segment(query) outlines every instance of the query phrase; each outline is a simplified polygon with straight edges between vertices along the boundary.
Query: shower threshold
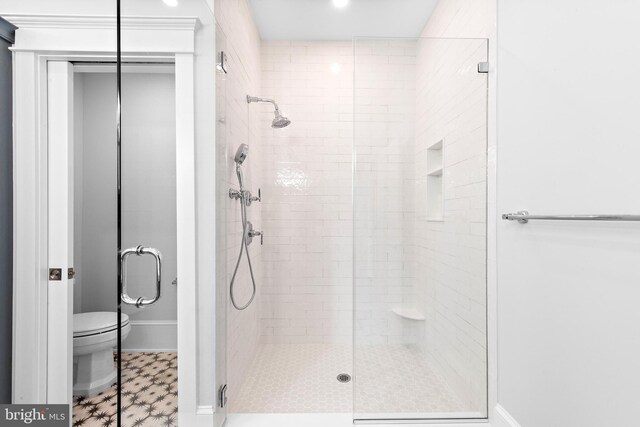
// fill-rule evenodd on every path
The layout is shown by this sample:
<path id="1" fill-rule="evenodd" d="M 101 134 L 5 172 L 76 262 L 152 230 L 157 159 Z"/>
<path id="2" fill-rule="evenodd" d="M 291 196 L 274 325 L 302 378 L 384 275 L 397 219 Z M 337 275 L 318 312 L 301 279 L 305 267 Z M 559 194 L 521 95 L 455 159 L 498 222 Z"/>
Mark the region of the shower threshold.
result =
<path id="1" fill-rule="evenodd" d="M 228 416 L 225 427 L 337 427 L 351 427 L 355 424 L 369 424 L 378 427 L 391 427 L 409 424 L 414 427 L 491 427 L 487 420 L 442 420 L 424 421 L 420 422 L 413 420 L 390 423 L 383 421 L 354 421 L 352 413 L 341 413 L 329 414 L 325 413 L 313 414 L 252 414 L 233 414 Z"/>

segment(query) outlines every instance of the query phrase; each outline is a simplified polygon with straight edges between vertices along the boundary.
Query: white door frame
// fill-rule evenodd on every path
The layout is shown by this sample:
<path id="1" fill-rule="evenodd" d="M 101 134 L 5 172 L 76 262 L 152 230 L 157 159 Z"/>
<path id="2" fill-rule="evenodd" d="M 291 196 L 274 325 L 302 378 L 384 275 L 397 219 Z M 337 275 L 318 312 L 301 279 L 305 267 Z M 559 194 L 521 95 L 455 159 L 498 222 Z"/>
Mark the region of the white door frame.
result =
<path id="1" fill-rule="evenodd" d="M 68 269 L 74 267 L 73 250 L 74 235 L 73 206 L 74 202 L 73 183 L 73 146 L 74 142 L 73 125 L 73 65 L 66 61 L 50 61 L 47 68 L 48 82 L 47 94 L 48 116 L 47 138 L 48 142 L 48 259 L 49 265 L 61 268 L 60 280 L 51 280 L 48 287 L 47 316 L 48 329 L 47 354 L 47 397 L 48 403 L 68 403 L 72 397 L 73 365 L 73 288 L 75 281 L 68 273 Z"/>
<path id="2" fill-rule="evenodd" d="M 47 277 L 50 264 L 48 234 L 49 186 L 48 179 L 48 103 L 47 61 L 115 61 L 115 20 L 113 16 L 14 15 L 3 17 L 17 26 L 14 54 L 14 227 L 13 376 L 12 393 L 14 403 L 57 403 L 59 390 L 48 389 L 56 379 L 55 371 L 49 368 L 48 343 L 48 292 L 52 289 Z M 122 19 L 123 59 L 129 61 L 174 62 L 176 83 L 176 147 L 177 267 L 180 286 L 177 303 L 178 335 L 178 404 L 180 417 L 196 415 L 197 374 L 196 369 L 197 308 L 196 285 L 195 169 L 194 54 L 194 34 L 198 18 L 186 17 L 138 17 Z"/>

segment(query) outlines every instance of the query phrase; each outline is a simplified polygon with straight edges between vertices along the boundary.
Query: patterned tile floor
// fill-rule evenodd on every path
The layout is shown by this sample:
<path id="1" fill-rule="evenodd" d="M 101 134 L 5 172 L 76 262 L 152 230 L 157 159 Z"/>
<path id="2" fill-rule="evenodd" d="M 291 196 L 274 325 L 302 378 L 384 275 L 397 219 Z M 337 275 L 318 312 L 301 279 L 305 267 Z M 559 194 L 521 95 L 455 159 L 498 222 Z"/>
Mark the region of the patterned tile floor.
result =
<path id="1" fill-rule="evenodd" d="M 173 352 L 156 352 L 154 353 L 123 353 L 123 388 L 122 392 L 123 406 L 123 427 L 177 427 L 177 355 Z M 115 385 L 93 397 L 73 396 L 73 427 L 116 427 L 116 389 Z"/>
<path id="2" fill-rule="evenodd" d="M 261 345 L 239 393 L 231 402 L 231 413 L 339 413 L 352 412 L 354 408 L 353 382 L 339 383 L 336 378 L 339 373 L 353 374 L 352 346 L 332 344 L 267 344 Z M 443 380 L 428 363 L 416 347 L 400 345 L 361 346 L 357 350 L 357 383 L 355 397 L 355 411 L 360 414 L 417 414 L 462 412 L 461 403 Z"/>

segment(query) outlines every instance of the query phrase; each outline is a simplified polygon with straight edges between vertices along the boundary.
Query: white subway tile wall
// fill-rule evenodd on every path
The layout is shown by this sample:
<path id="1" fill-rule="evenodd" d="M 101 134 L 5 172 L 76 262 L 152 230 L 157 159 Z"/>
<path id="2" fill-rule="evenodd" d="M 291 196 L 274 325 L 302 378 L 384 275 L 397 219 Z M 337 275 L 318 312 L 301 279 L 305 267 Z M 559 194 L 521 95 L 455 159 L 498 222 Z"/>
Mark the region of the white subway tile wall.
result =
<path id="1" fill-rule="evenodd" d="M 487 76 L 477 73 L 477 63 L 487 61 L 490 0 L 444 0 L 439 2 L 425 28 L 418 46 L 417 63 L 417 112 L 415 156 L 416 186 L 416 234 L 417 272 L 416 295 L 426 319 L 419 344 L 433 365 L 437 366 L 463 403 L 460 409 L 487 413 L 486 304 L 487 117 Z M 444 215 L 442 222 L 426 221 L 426 185 L 427 147 L 443 138 L 443 170 Z"/>
<path id="2" fill-rule="evenodd" d="M 259 94 L 261 85 L 260 40 L 248 3 L 243 1 L 216 1 L 215 8 L 217 22 L 226 35 L 227 74 L 226 79 L 226 109 L 225 122 L 227 146 L 226 157 L 226 188 L 239 188 L 235 170 L 234 156 L 239 145 L 245 143 L 249 145 L 249 155 L 243 166 L 245 181 L 245 187 L 255 193 L 261 184 L 264 159 L 260 142 L 259 111 L 255 104 L 248 105 L 245 96 Z M 227 380 L 229 397 L 237 396 L 247 371 L 255 356 L 259 337 L 258 316 L 260 300 L 259 294 L 252 305 L 244 311 L 234 309 L 229 301 L 227 309 Z M 227 292 L 241 246 L 242 228 L 240 205 L 238 201 L 225 198 L 226 206 L 227 231 L 226 235 L 227 247 L 226 284 Z M 241 305 L 251 297 L 251 281 L 245 253 L 236 278 L 235 293 L 236 299 Z M 259 286 L 262 275 L 262 246 L 255 242 L 249 247 L 255 276 Z M 248 209 L 248 218 L 258 230 L 262 227 L 261 203 L 254 203 Z"/>
<path id="3" fill-rule="evenodd" d="M 486 407 L 486 147 L 486 75 L 478 74 L 476 65 L 487 58 L 486 40 L 434 40 L 426 39 L 419 42 L 418 57 L 418 89 L 416 143 L 414 155 L 416 176 L 415 197 L 417 202 L 415 227 L 417 262 L 415 292 L 426 319 L 421 345 L 426 355 L 434 360 L 462 401 L 466 410 L 484 411 Z M 443 145 L 443 216 L 441 221 L 427 220 L 427 147 L 441 140 Z"/>
<path id="4" fill-rule="evenodd" d="M 260 316 L 261 340 L 265 343 L 350 343 L 352 338 L 352 186 L 353 85 L 352 42 L 262 41 L 262 83 L 261 96 L 274 98 L 283 112 L 292 120 L 292 125 L 283 129 L 272 129 L 273 109 L 270 105 L 262 105 L 260 130 L 264 149 L 263 210 L 265 237 Z"/>
<path id="5" fill-rule="evenodd" d="M 415 342 L 417 329 L 414 322 L 400 318 L 393 310 L 411 304 L 415 269 L 413 225 L 414 219 L 414 166 L 416 74 L 416 41 L 396 40 L 357 40 L 355 44 L 355 184 L 354 188 L 355 262 L 355 316 L 356 320 L 355 345 L 376 344 L 406 344 Z M 362 366 L 356 358 L 356 374 L 360 376 Z M 364 391 L 356 388 L 356 394 Z"/>

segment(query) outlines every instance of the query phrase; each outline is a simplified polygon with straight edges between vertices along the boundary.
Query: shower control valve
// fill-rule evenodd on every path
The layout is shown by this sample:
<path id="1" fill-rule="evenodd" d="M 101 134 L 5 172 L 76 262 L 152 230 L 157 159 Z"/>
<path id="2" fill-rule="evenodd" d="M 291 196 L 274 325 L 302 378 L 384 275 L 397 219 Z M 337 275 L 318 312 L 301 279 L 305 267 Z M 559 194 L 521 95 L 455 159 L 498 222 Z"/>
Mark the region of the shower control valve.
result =
<path id="1" fill-rule="evenodd" d="M 242 192 L 231 188 L 230 190 L 229 188 L 229 197 L 232 199 L 238 200 L 242 198 Z"/>
<path id="2" fill-rule="evenodd" d="M 260 236 L 260 244 L 263 245 L 263 239 L 264 235 L 263 232 L 259 231 L 250 230 L 248 233 L 249 237 L 253 238 L 254 237 Z"/>
<path id="3" fill-rule="evenodd" d="M 239 190 L 239 191 L 232 188 L 231 188 L 228 193 L 230 198 L 235 200 L 239 200 L 247 206 L 251 204 L 252 197 L 250 192 L 245 190 Z"/>
<path id="4" fill-rule="evenodd" d="M 246 241 L 247 245 L 251 244 L 253 240 L 254 237 L 260 236 L 260 243 L 262 246 L 263 242 L 263 232 L 255 230 L 251 221 L 247 221 L 245 234 L 246 238 Z"/>
<path id="5" fill-rule="evenodd" d="M 261 202 L 261 189 L 258 189 L 258 196 L 251 196 L 253 195 L 249 194 L 249 200 L 252 202 L 256 201 Z"/>

